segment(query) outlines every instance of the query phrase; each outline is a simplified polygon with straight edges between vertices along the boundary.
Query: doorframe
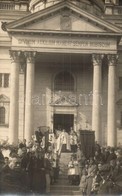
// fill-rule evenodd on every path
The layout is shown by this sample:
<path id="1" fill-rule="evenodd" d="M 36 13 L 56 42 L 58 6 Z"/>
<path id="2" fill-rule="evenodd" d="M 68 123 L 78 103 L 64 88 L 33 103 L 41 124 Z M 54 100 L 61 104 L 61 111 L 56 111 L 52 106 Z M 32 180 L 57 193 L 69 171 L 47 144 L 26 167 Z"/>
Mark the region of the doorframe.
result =
<path id="1" fill-rule="evenodd" d="M 74 114 L 72 114 L 70 113 L 70 114 L 65 113 L 65 114 L 60 113 L 60 114 L 55 113 L 53 114 L 53 130 L 56 130 L 54 129 L 55 128 L 54 125 L 56 125 L 56 124 L 58 125 L 57 123 L 55 124 L 55 121 L 56 121 L 56 117 L 57 115 L 60 115 L 61 118 L 59 118 L 59 116 L 58 116 L 58 119 L 60 122 L 59 123 L 62 126 L 62 129 L 65 129 L 67 133 L 67 131 L 70 132 L 70 128 L 72 127 L 74 129 Z M 67 121 L 65 121 L 65 117 L 67 118 L 69 116 L 71 117 L 71 121 L 72 123 L 71 124 L 69 123 L 70 126 L 69 126 L 69 128 L 67 127 L 68 129 L 66 129 L 65 124 L 63 124 L 61 123 L 62 122 L 62 116 L 65 122 L 67 122 Z M 64 116 L 63 116 L 64 115 Z M 68 120 L 68 119 L 67 119 Z M 61 123 L 61 124 L 60 123 Z M 71 125 L 72 124 L 72 125 Z"/>
<path id="2" fill-rule="evenodd" d="M 74 126 L 73 129 L 74 127 L 74 131 L 77 131 L 77 115 L 78 117 L 77 112 L 78 112 L 77 109 L 78 111 L 77 107 L 67 106 L 55 106 L 57 107 L 53 107 L 53 111 L 51 113 L 51 126 L 53 131 L 53 123 L 54 125 L 53 118 L 54 114 L 70 114 L 74 115 L 74 124 L 73 122 Z"/>

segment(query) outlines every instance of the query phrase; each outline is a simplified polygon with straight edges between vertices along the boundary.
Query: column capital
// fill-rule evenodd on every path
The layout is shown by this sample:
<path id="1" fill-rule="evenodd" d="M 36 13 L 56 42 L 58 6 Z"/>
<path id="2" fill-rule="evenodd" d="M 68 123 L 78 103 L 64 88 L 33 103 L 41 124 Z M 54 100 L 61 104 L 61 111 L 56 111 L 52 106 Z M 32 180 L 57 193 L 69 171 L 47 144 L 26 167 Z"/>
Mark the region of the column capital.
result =
<path id="1" fill-rule="evenodd" d="M 108 64 L 110 66 L 116 66 L 118 59 L 118 54 L 109 54 L 108 56 L 107 54 Z"/>
<path id="2" fill-rule="evenodd" d="M 27 51 L 25 52 L 24 52 L 27 62 L 32 63 L 36 62 L 35 61 L 35 59 L 37 52 L 35 51 Z"/>
<path id="3" fill-rule="evenodd" d="M 102 64 L 102 60 L 104 56 L 103 54 L 92 54 L 92 61 L 94 66 L 97 66 Z"/>
<path id="4" fill-rule="evenodd" d="M 19 51 L 9 50 L 9 52 L 12 62 L 19 62 L 20 60 L 21 51 Z"/>

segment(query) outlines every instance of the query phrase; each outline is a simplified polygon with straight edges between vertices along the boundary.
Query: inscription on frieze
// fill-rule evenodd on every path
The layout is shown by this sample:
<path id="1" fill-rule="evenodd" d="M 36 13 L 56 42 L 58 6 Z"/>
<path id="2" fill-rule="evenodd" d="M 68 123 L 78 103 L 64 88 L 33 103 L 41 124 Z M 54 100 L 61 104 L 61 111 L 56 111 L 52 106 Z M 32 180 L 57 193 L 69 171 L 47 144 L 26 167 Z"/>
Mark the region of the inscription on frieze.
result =
<path id="1" fill-rule="evenodd" d="M 12 46 L 16 46 L 29 48 L 33 47 L 40 48 L 61 48 L 86 49 L 95 49 L 112 50 L 116 50 L 117 45 L 115 40 L 109 40 L 103 39 L 95 40 L 88 38 L 77 38 L 79 37 L 73 38 L 67 37 L 62 38 L 52 37 L 31 37 L 33 38 L 25 37 L 13 37 L 12 40 Z"/>

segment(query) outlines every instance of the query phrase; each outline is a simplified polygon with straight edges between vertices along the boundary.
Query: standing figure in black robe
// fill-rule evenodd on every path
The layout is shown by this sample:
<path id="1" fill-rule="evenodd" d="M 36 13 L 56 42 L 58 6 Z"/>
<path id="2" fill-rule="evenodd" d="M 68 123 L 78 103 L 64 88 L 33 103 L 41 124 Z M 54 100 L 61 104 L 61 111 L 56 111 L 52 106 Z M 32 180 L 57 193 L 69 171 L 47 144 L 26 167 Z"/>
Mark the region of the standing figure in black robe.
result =
<path id="1" fill-rule="evenodd" d="M 39 142 L 39 146 L 41 144 L 43 136 L 44 136 L 39 127 L 38 128 L 35 132 L 36 140 L 38 144 Z"/>
<path id="2" fill-rule="evenodd" d="M 43 152 L 37 151 L 36 151 L 35 155 L 35 159 L 33 161 L 33 177 L 32 188 L 34 193 L 39 194 L 44 194 L 46 190 L 46 181 L 45 170 L 44 157 Z"/>

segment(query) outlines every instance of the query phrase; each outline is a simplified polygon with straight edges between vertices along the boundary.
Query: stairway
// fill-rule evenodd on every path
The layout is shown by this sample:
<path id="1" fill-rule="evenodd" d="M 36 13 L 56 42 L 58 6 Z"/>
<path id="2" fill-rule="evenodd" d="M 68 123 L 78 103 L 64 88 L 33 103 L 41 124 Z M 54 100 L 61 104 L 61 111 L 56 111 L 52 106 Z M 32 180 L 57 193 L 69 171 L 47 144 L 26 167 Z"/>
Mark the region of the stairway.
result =
<path id="1" fill-rule="evenodd" d="M 50 194 L 51 196 L 55 195 L 59 196 L 57 195 L 72 195 L 76 196 L 77 195 L 81 195 L 81 193 L 79 191 L 79 187 L 75 185 L 70 185 L 68 181 L 68 177 L 67 174 L 68 168 L 67 166 L 70 159 L 72 153 L 63 153 L 61 154 L 60 163 L 60 169 L 59 178 L 56 184 L 55 184 L 51 186 L 51 190 Z"/>

